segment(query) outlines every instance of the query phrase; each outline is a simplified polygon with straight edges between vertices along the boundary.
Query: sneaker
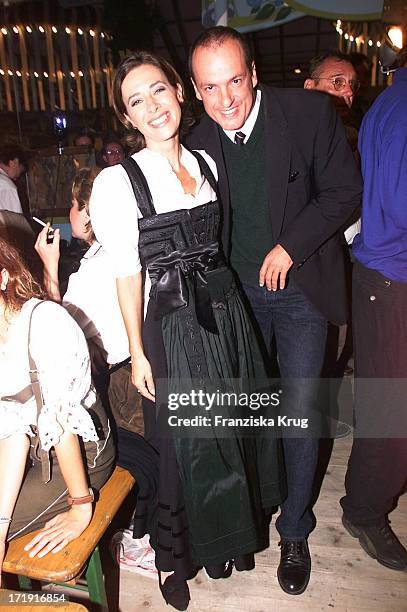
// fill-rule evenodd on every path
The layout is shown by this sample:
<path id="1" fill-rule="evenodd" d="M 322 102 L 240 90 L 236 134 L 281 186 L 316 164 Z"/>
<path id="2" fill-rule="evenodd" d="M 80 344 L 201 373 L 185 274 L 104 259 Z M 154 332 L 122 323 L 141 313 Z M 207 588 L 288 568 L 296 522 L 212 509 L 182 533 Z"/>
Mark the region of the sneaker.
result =
<path id="1" fill-rule="evenodd" d="M 133 539 L 131 529 L 124 529 L 116 532 L 113 536 L 110 543 L 110 549 L 113 559 L 121 569 L 140 574 L 147 577 L 155 579 L 159 576 L 155 564 L 155 553 L 150 545 L 148 533 L 142 539 Z"/>
<path id="2" fill-rule="evenodd" d="M 381 564 L 391 569 L 401 571 L 407 571 L 407 551 L 395 534 L 387 521 L 381 524 L 373 525 L 354 525 L 343 515 L 342 520 L 343 525 L 351 536 L 358 539 L 361 546 L 369 556 L 375 559 Z"/>

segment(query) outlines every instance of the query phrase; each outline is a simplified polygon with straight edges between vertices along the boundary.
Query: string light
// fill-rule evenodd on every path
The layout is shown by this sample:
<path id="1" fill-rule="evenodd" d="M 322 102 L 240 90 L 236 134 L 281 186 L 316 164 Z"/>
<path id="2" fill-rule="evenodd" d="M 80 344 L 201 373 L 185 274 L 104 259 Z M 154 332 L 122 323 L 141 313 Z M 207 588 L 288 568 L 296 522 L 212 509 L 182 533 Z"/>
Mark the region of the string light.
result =
<path id="1" fill-rule="evenodd" d="M 65 31 L 68 35 L 69 33 L 70 35 L 71 31 L 69 27 L 65 27 Z"/>
<path id="2" fill-rule="evenodd" d="M 83 35 L 83 30 L 80 28 L 78 28 L 77 31 L 79 35 Z"/>
<path id="3" fill-rule="evenodd" d="M 4 27 L 0 29 L 2 30 L 1 31 L 3 35 L 7 35 L 8 34 L 8 30 Z"/>
<path id="4" fill-rule="evenodd" d="M 0 75 L 4 76 L 4 74 L 5 74 L 3 69 L 0 69 Z"/>
<path id="5" fill-rule="evenodd" d="M 30 26 L 26 26 L 26 30 L 30 35 L 32 32 L 32 28 Z"/>
<path id="6" fill-rule="evenodd" d="M 83 73 L 80 69 L 78 72 L 78 73 L 80 77 L 83 77 Z"/>
<path id="7" fill-rule="evenodd" d="M 301 68 L 298 67 L 294 69 L 294 73 L 297 74 L 301 74 L 302 70 L 301 72 Z"/>
<path id="8" fill-rule="evenodd" d="M 348 33 L 345 33 L 344 37 L 347 41 L 349 38 L 349 37 Z"/>
<path id="9" fill-rule="evenodd" d="M 102 31 L 101 34 L 101 38 L 105 38 L 105 35 Z"/>
<path id="10" fill-rule="evenodd" d="M 338 32 L 341 36 L 343 34 L 343 30 L 341 29 L 339 29 Z"/>
<path id="11" fill-rule="evenodd" d="M 89 31 L 90 36 L 93 37 L 95 36 L 95 31 L 91 29 Z"/>
<path id="12" fill-rule="evenodd" d="M 376 47 L 381 47 L 381 42 L 379 41 L 377 41 L 376 45 L 378 46 Z"/>
<path id="13" fill-rule="evenodd" d="M 17 26 L 13 26 L 13 29 L 14 33 L 18 34 L 19 32 L 19 30 Z"/>
<path id="14" fill-rule="evenodd" d="M 52 26 L 52 31 L 53 33 L 57 33 L 58 30 L 57 29 L 55 26 Z"/>
<path id="15" fill-rule="evenodd" d="M 22 76 L 20 71 L 17 70 L 16 73 L 17 76 L 20 77 Z"/>
<path id="16" fill-rule="evenodd" d="M 13 72 L 9 69 L 8 71 L 8 75 L 13 76 Z"/>
<path id="17" fill-rule="evenodd" d="M 36 72 L 34 72 L 34 75 L 37 79 L 39 76 L 40 75 Z"/>
<path id="18" fill-rule="evenodd" d="M 44 33 L 45 31 L 43 27 L 43 26 L 40 25 L 38 28 L 41 33 Z"/>
<path id="19" fill-rule="evenodd" d="M 356 37 L 355 41 L 357 45 L 358 43 L 359 45 L 360 40 L 359 37 Z"/>
<path id="20" fill-rule="evenodd" d="M 370 39 L 369 38 L 368 45 L 371 46 L 373 45 L 373 41 Z"/>
<path id="21" fill-rule="evenodd" d="M 48 78 L 49 75 L 48 74 L 45 70 L 43 74 L 45 78 Z"/>
<path id="22" fill-rule="evenodd" d="M 354 41 L 354 37 L 351 35 L 349 38 L 350 42 L 353 42 Z"/>
<path id="23" fill-rule="evenodd" d="M 75 77 L 75 73 L 72 71 L 71 70 L 70 75 L 73 79 Z"/>

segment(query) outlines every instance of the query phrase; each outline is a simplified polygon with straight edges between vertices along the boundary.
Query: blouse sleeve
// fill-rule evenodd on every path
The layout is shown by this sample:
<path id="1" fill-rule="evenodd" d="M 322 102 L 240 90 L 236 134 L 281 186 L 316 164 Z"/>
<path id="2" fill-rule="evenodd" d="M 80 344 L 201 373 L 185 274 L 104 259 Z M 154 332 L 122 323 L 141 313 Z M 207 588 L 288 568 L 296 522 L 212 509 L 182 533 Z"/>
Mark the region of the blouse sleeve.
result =
<path id="1" fill-rule="evenodd" d="M 87 409 L 91 407 L 95 400 L 95 393 L 91 385 L 90 362 L 86 341 L 81 330 L 64 308 L 52 302 L 45 302 L 35 310 L 32 316 L 30 349 L 37 366 L 43 398 L 43 406 L 39 415 L 37 425 L 42 448 L 48 450 L 59 442 L 60 437 L 65 430 L 80 436 L 85 440 L 97 441 L 98 437 L 92 420 Z"/>
<path id="2" fill-rule="evenodd" d="M 104 169 L 95 179 L 90 200 L 90 212 L 92 227 L 98 241 L 103 247 L 107 254 L 113 273 L 116 278 L 131 276 L 141 271 L 141 267 L 138 248 L 138 223 L 139 213 L 136 200 L 128 176 L 121 164 Z"/>

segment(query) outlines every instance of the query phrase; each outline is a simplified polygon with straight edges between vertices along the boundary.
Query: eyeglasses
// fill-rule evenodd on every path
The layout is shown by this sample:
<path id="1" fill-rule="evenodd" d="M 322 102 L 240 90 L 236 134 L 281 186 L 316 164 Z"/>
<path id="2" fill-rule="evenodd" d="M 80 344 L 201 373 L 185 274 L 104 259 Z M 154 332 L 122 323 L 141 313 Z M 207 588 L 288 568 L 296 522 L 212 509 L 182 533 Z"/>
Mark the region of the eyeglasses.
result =
<path id="1" fill-rule="evenodd" d="M 122 155 L 123 153 L 123 151 L 118 149 L 107 149 L 106 152 L 107 155 Z"/>
<path id="2" fill-rule="evenodd" d="M 339 76 L 337 77 L 315 77 L 311 80 L 319 81 L 317 80 L 329 80 L 334 87 L 335 91 L 340 92 L 344 90 L 348 86 L 350 87 L 353 93 L 355 93 L 359 90 L 360 86 L 360 81 L 357 79 L 353 79 L 349 80 L 344 77 Z"/>

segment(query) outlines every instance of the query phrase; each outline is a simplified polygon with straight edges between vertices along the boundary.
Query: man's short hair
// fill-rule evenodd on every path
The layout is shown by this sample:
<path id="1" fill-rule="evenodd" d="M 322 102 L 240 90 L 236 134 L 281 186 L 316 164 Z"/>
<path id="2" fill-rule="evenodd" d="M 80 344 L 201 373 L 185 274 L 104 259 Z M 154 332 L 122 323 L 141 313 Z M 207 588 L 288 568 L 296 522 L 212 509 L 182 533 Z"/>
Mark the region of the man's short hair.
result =
<path id="1" fill-rule="evenodd" d="M 1 163 L 7 166 L 9 162 L 17 158 L 19 162 L 27 171 L 28 165 L 28 155 L 26 151 L 19 145 L 14 143 L 7 143 L 0 147 L 0 163 Z"/>
<path id="2" fill-rule="evenodd" d="M 333 49 L 318 55 L 311 59 L 309 66 L 309 74 L 310 78 L 317 78 L 320 73 L 321 67 L 325 61 L 329 59 L 333 59 L 337 61 L 343 61 L 351 64 L 352 63 L 347 55 L 338 50 Z"/>
<path id="3" fill-rule="evenodd" d="M 192 61 L 195 51 L 199 48 L 207 48 L 220 46 L 229 40 L 236 41 L 240 46 L 242 50 L 247 68 L 251 73 L 253 61 L 253 57 L 250 46 L 246 38 L 236 30 L 230 27 L 222 26 L 217 26 L 207 29 L 202 32 L 195 41 L 190 48 L 188 62 L 189 73 L 193 79 Z"/>

